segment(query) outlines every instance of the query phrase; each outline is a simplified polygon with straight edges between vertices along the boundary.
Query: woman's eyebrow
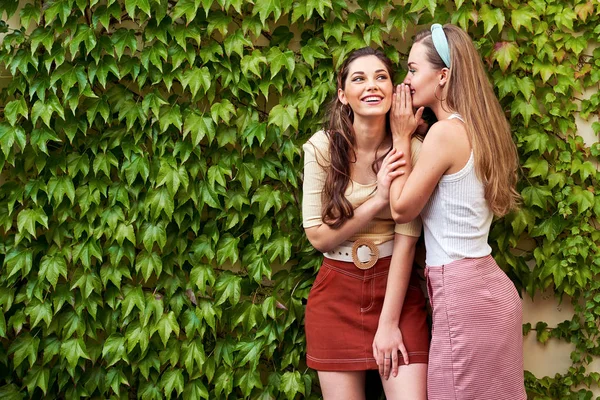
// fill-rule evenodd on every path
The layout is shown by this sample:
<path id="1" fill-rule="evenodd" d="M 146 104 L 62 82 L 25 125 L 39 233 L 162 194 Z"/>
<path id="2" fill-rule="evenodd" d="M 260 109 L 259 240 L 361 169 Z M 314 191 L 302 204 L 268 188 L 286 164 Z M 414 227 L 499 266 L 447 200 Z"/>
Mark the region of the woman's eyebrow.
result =
<path id="1" fill-rule="evenodd" d="M 408 62 L 407 66 L 408 65 L 409 66 L 418 64 L 415 62 L 410 61 L 412 62 Z"/>

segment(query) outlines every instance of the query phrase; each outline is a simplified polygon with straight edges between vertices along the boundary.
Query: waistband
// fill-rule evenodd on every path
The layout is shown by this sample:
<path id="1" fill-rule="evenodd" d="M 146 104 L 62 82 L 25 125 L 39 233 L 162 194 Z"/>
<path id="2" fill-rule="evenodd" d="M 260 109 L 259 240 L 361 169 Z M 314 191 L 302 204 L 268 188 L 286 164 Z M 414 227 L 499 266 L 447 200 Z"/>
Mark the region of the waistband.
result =
<path id="1" fill-rule="evenodd" d="M 366 239 L 359 239 L 353 242 L 346 241 L 337 247 L 328 252 L 323 253 L 325 257 L 334 260 L 354 263 L 355 266 L 360 269 L 369 269 L 376 263 L 378 259 L 391 256 L 393 249 L 394 241 L 392 240 L 376 245 L 373 241 Z"/>

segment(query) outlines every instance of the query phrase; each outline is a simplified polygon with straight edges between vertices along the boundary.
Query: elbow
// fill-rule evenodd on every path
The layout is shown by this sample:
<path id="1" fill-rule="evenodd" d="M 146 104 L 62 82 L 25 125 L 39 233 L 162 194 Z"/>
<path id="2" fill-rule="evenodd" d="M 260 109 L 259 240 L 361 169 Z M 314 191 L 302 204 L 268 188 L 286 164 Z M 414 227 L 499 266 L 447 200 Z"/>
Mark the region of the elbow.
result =
<path id="1" fill-rule="evenodd" d="M 392 217 L 397 224 L 404 224 L 412 221 L 416 216 L 417 215 L 411 215 L 414 213 L 409 212 L 409 210 L 404 209 L 400 207 L 392 205 L 391 209 Z"/>
<path id="2" fill-rule="evenodd" d="M 333 249 L 332 248 L 329 244 L 328 244 L 326 240 L 324 240 L 313 233 L 314 234 L 308 234 L 307 232 L 307 236 L 308 240 L 311 244 L 314 249 L 322 253 L 325 253 Z"/>

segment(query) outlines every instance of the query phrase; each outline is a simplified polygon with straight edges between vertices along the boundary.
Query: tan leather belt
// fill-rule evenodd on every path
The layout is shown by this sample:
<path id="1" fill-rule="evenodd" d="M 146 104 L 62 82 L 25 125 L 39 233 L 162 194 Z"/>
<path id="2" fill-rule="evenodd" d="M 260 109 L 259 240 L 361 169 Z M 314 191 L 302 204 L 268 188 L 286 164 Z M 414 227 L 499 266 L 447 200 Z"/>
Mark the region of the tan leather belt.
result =
<path id="1" fill-rule="evenodd" d="M 348 241 L 328 252 L 324 253 L 324 256 L 333 260 L 348 262 L 352 262 L 360 269 L 369 269 L 376 263 L 379 258 L 390 256 L 392 254 L 394 241 L 393 240 L 377 245 L 371 240 L 367 239 L 359 239 L 353 242 Z"/>

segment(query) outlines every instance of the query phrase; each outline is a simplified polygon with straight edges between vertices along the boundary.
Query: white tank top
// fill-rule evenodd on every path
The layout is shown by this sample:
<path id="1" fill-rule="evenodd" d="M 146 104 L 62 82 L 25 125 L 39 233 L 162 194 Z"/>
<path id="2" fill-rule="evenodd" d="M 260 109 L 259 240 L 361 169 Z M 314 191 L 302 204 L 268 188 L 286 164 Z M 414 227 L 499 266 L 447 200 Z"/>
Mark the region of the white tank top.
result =
<path id="1" fill-rule="evenodd" d="M 491 253 L 491 248 L 487 241 L 493 214 L 484 196 L 484 186 L 477 176 L 475 171 L 473 150 L 466 165 L 458 172 L 447 175 L 443 175 L 427 203 L 421 213 L 424 229 L 426 252 L 426 265 L 431 266 L 441 266 L 460 259 L 484 257 Z M 459 114 L 452 114 L 449 119 L 457 118 L 464 122 Z"/>

